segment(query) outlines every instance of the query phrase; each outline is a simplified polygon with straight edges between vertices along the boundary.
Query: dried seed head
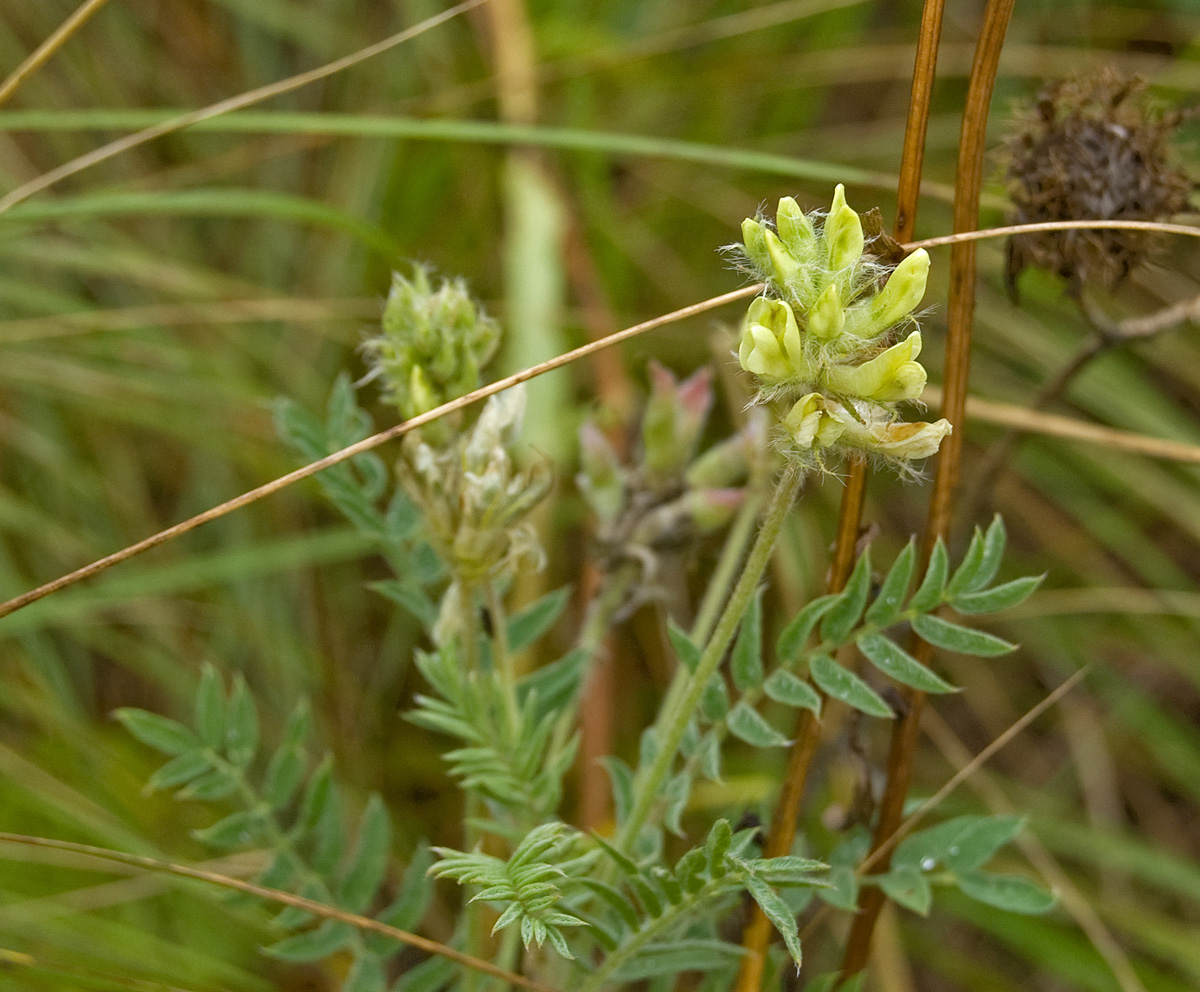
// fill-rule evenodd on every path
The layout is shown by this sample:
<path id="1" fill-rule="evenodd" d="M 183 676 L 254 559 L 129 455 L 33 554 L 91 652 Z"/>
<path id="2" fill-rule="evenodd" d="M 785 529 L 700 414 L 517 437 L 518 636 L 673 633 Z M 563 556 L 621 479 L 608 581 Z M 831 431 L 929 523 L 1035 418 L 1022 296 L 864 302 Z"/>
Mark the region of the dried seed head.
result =
<path id="1" fill-rule="evenodd" d="M 1170 140 L 1183 115 L 1179 112 L 1158 112 L 1147 99 L 1144 82 L 1108 70 L 1044 86 L 1034 105 L 1020 114 L 1005 147 L 1008 160 L 1006 178 L 1014 204 L 1013 223 L 1027 223 L 1080 219 L 1163 220 L 1186 210 L 1194 181 L 1171 160 Z M 1020 272 L 1029 265 L 1050 270 L 1068 280 L 1076 295 L 1086 283 L 1111 290 L 1158 248 L 1160 239 L 1151 232 L 1119 230 L 1077 230 L 1019 235 L 1009 240 L 1008 277 L 1011 288 Z"/>

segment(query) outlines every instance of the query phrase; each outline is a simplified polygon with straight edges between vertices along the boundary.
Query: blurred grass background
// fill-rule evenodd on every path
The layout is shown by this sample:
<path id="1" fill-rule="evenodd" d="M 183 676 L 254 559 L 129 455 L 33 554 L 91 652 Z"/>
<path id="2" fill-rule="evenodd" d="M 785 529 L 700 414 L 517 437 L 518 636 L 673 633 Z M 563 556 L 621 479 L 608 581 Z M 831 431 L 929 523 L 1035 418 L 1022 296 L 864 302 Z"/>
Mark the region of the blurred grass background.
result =
<path id="1" fill-rule="evenodd" d="M 792 193 L 807 207 L 824 205 L 839 178 L 860 210 L 876 203 L 890 222 L 919 4 L 838 0 L 515 3 L 492 2 L 370 62 L 234 117 L 163 138 L 66 181 L 0 217 L 0 598 L 15 595 L 295 467 L 271 426 L 270 401 L 285 395 L 319 411 L 339 369 L 362 374 L 355 346 L 378 312 L 390 269 L 417 260 L 465 277 L 511 331 L 504 371 L 740 284 L 716 251 L 760 205 Z M 272 733 L 300 694 L 312 695 L 322 736 L 349 783 L 387 796 L 406 844 L 421 833 L 452 841 L 457 808 L 434 749 L 397 715 L 412 693 L 410 624 L 364 587 L 384 566 L 305 483 L 0 622 L 0 827 L 179 858 L 204 857 L 186 831 L 207 821 L 205 810 L 140 793 L 152 760 L 106 717 L 117 704 L 185 712 L 203 661 L 247 674 Z M 1083 687 L 989 765 L 990 799 L 962 791 L 952 809 L 1010 801 L 1113 933 L 1148 991 L 1200 988 L 1200 468 L 1049 438 L 1024 438 L 979 513 L 1003 512 L 1013 541 L 1011 572 L 1047 571 L 1046 590 L 1002 626 L 1025 650 L 990 666 L 945 661 L 964 694 L 937 709 L 954 735 L 976 752 L 1078 666 L 1092 665 Z M 0 111 L 0 181 L 6 191 L 123 132 L 332 60 L 444 9 L 428 0 L 184 0 L 107 3 Z M 118 879 L 8 850 L 0 875 L 0 946 L 35 955 L 38 965 L 0 972 L 0 988 L 325 989 L 329 976 L 276 967 L 258 955 L 266 919 L 199 888 L 178 895 L 157 878 Z M 1122 987 L 1068 912 L 1027 920 L 947 899 L 930 918 L 888 917 L 869 989 L 1111 990 Z M 1042 80 L 1105 65 L 1144 76 L 1165 105 L 1200 102 L 1200 13 L 1186 0 L 1118 3 L 1051 0 L 1019 5 L 1001 64 L 991 135 L 999 144 L 1014 101 L 1030 98 Z M 535 390 L 531 440 L 559 462 L 560 494 L 543 521 L 552 560 L 544 584 L 576 580 L 585 553 L 580 506 L 571 489 L 574 426 L 599 404 L 626 414 L 651 354 L 683 373 L 713 358 L 714 322 L 706 317 L 636 341 L 619 357 L 552 374 Z M 1024 276 L 1020 309 L 1005 295 L 1002 242 L 983 242 L 972 394 L 1022 405 L 1083 345 L 1089 331 L 1055 279 Z M 1104 355 L 1076 379 L 1054 411 L 1150 436 L 1200 444 L 1200 341 L 1188 326 Z M 981 3 L 948 3 L 917 236 L 947 233 L 961 101 Z M 811 487 L 785 543 L 774 596 L 791 605 L 820 589 L 840 487 L 834 479 Z M 1196 296 L 1200 262 L 1193 244 L 1174 241 L 1158 266 L 1139 272 L 1110 307 L 1125 316 Z M 880 474 L 871 481 L 868 509 L 882 561 L 923 525 L 925 490 Z M 0 9 L 0 72 L 12 69 L 73 11 L 72 0 L 14 1 Z M 655 618 L 642 616 L 623 638 L 619 674 L 643 698 L 617 730 L 625 748 L 653 704 Z M 847 800 L 858 763 L 842 731 L 827 739 L 826 786 L 809 804 L 810 830 L 820 833 Z M 744 767 L 711 802 L 744 796 L 768 809 L 774 768 Z M 926 352 L 936 381 L 947 260 L 935 254 Z M 952 771 L 943 737 L 917 765 L 917 791 L 931 793 Z M 968 426 L 966 480 L 999 429 Z M 1004 218 L 999 164 L 985 193 L 984 226 Z M 1182 128 L 1179 154 L 1194 164 L 1197 126 Z M 866 757 L 876 774 L 885 740 L 868 735 Z"/>

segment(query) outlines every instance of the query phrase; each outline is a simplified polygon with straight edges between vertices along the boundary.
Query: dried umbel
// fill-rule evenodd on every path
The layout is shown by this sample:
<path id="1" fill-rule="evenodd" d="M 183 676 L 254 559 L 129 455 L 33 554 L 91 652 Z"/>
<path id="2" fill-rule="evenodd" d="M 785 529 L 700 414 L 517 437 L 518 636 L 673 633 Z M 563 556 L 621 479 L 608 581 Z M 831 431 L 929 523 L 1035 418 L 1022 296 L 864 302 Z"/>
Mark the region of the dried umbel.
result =
<path id="1" fill-rule="evenodd" d="M 1085 219 L 1166 220 L 1188 208 L 1188 197 L 1195 184 L 1171 159 L 1170 140 L 1183 115 L 1178 112 L 1159 112 L 1148 102 L 1143 81 L 1126 79 L 1111 70 L 1045 85 L 1033 106 L 1019 115 L 1005 147 L 1008 160 L 1006 179 L 1014 205 L 1012 222 L 1023 223 Z M 1151 232 L 1124 230 L 1073 230 L 1025 234 L 1011 238 L 1008 249 L 1008 276 L 1010 288 L 1026 265 L 1047 269 L 1065 278 L 1075 296 L 1089 283 L 1110 291 L 1159 247 L 1159 237 Z"/>
<path id="2" fill-rule="evenodd" d="M 787 454 L 809 467 L 822 467 L 826 451 L 848 450 L 887 461 L 901 468 L 934 452 L 951 427 L 948 422 L 904 424 L 892 404 L 920 398 L 926 383 L 926 372 L 917 360 L 923 343 L 913 312 L 923 298 L 930 262 L 925 250 L 918 250 L 892 265 L 869 252 L 861 218 L 846 202 L 842 185 L 837 186 L 829 213 L 805 215 L 792 197 L 781 199 L 773 226 L 763 218 L 743 222 L 744 249 L 739 250 L 747 269 L 767 284 L 767 293 L 751 303 L 741 331 L 737 356 L 742 367 L 758 379 L 763 400 L 785 399 L 794 405 L 782 419 Z"/>

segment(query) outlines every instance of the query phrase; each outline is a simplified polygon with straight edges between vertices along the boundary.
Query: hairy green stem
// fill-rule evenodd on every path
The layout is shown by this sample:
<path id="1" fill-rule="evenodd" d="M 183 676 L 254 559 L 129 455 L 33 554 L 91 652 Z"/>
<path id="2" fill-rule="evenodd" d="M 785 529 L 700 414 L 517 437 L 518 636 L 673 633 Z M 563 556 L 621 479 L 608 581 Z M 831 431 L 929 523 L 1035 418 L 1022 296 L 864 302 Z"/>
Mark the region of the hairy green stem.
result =
<path id="1" fill-rule="evenodd" d="M 509 649 L 507 633 L 507 620 L 503 602 L 494 582 L 487 582 L 485 588 L 486 605 L 490 616 L 492 631 L 493 664 L 499 676 L 503 694 L 508 735 L 512 744 L 520 728 L 520 713 L 516 685 L 517 681 L 513 658 Z"/>
<path id="2" fill-rule="evenodd" d="M 752 598 L 766 568 L 785 519 L 799 491 L 804 475 L 798 468 L 789 467 L 778 481 L 756 540 L 731 595 L 695 670 L 689 676 L 677 704 L 669 712 L 664 705 L 655 729 L 658 751 L 654 761 L 648 770 L 640 770 L 635 782 L 633 806 L 616 839 L 616 847 L 627 855 L 647 822 L 665 784 L 688 724 L 698 707 L 706 687 L 719 665 Z"/>
<path id="3" fill-rule="evenodd" d="M 720 556 L 704 594 L 690 633 L 693 640 L 701 644 L 710 636 L 719 616 L 719 611 L 735 580 L 736 570 L 754 535 L 754 528 L 765 501 L 766 494 L 761 486 L 754 488 L 739 510 L 738 515 L 729 531 Z"/>

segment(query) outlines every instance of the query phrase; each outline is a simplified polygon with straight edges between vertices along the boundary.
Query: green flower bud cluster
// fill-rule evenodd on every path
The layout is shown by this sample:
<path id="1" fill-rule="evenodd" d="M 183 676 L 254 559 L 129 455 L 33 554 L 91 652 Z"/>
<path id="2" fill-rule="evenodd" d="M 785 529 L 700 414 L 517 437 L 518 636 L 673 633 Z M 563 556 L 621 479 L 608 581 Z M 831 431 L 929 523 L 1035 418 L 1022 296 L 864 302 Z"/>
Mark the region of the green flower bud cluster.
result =
<path id="1" fill-rule="evenodd" d="M 369 378 L 382 381 L 385 399 L 395 405 L 404 419 L 409 419 L 480 386 L 480 371 L 496 352 L 500 335 L 499 325 L 482 312 L 468 292 L 462 279 L 444 280 L 434 289 L 427 269 L 418 265 L 410 279 L 394 272 L 379 332 L 363 342 L 362 349 L 371 368 Z"/>
<path id="2" fill-rule="evenodd" d="M 625 465 L 604 433 L 592 423 L 585 423 L 580 432 L 581 456 L 577 483 L 598 520 L 598 542 L 611 558 L 638 559 L 651 571 L 656 553 L 693 537 L 717 530 L 727 524 L 745 497 L 744 483 L 764 455 L 766 424 L 759 412 L 753 410 L 745 429 L 698 454 L 698 444 L 714 398 L 710 370 L 702 369 L 681 382 L 661 364 L 650 363 L 651 390 L 641 420 L 638 446 L 633 463 Z"/>
<path id="3" fill-rule="evenodd" d="M 912 314 L 924 296 L 930 261 L 924 249 L 913 252 L 892 268 L 870 255 L 860 217 L 846 202 L 843 185 L 837 185 L 829 213 L 806 215 L 792 197 L 779 201 L 774 227 L 762 219 L 743 222 L 744 260 L 751 271 L 767 284 L 767 294 L 752 301 L 739 335 L 738 358 L 742 367 L 758 379 L 765 399 L 804 394 L 782 420 L 788 432 L 788 448 L 803 460 L 819 463 L 825 448 L 851 448 L 901 463 L 929 456 L 952 427 L 947 423 L 906 425 L 888 405 L 920 398 L 926 384 L 926 371 L 917 360 L 923 343 Z M 912 328 L 902 339 L 895 340 L 905 326 Z"/>
<path id="4" fill-rule="evenodd" d="M 516 386 L 489 399 L 475 424 L 445 445 L 433 446 L 419 436 L 410 435 L 403 447 L 404 469 L 400 474 L 405 490 L 422 513 L 427 537 L 458 582 L 474 586 L 526 561 L 540 567 L 545 557 L 528 516 L 552 486 L 552 474 L 548 465 L 540 461 L 524 471 L 514 465 L 512 450 L 520 430 L 525 404 L 524 386 Z"/>

